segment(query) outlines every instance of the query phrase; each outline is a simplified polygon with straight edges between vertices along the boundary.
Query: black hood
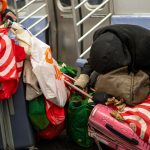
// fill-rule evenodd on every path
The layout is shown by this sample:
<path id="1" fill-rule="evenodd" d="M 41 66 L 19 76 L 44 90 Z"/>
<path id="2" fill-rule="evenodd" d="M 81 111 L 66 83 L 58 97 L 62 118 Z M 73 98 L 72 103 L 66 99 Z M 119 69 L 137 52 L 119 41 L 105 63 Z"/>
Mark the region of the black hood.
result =
<path id="1" fill-rule="evenodd" d="M 128 65 L 130 71 L 135 72 L 139 70 L 140 69 L 147 72 L 148 73 L 150 73 L 150 30 L 144 28 L 136 25 L 120 24 L 116 24 L 118 25 L 113 25 L 107 26 L 103 28 L 98 29 L 94 34 L 93 39 L 93 43 L 91 49 L 90 59 L 92 68 L 100 73 L 105 72 L 106 72 L 120 66 Z"/>
<path id="2" fill-rule="evenodd" d="M 96 38 L 92 45 L 90 53 L 91 66 L 93 70 L 97 71 L 99 73 L 105 73 L 117 68 L 119 68 L 123 66 L 129 65 L 131 61 L 130 53 L 129 53 L 127 49 L 122 43 L 120 39 L 114 34 L 110 32 L 105 32 Z"/>

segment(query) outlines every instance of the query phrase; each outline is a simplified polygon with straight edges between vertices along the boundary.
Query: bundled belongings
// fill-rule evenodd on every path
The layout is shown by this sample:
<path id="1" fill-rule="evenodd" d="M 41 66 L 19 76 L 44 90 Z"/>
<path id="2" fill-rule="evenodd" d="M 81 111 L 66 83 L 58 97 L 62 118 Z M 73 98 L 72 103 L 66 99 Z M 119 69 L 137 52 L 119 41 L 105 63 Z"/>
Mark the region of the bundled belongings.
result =
<path id="1" fill-rule="evenodd" d="M 66 115 L 65 108 L 63 107 L 58 106 L 45 98 L 43 95 L 40 96 L 30 101 L 28 101 L 28 111 L 29 117 L 33 126 L 36 131 L 39 138 L 42 138 L 50 140 L 60 135 L 63 130 L 64 130 L 65 126 L 65 121 Z M 70 83 L 71 85 L 71 82 L 67 76 L 67 75 L 63 74 L 65 75 L 64 80 Z M 67 96 L 70 97 L 71 88 L 67 86 L 66 86 L 69 91 L 67 92 Z"/>
<path id="2" fill-rule="evenodd" d="M 149 88 L 150 81 L 149 83 L 149 78 L 148 74 L 147 74 L 141 70 L 136 73 L 129 73 L 127 65 L 126 67 L 119 68 L 105 74 L 103 74 L 99 75 L 95 86 L 95 90 L 98 92 L 104 92 L 115 97 L 124 99 L 127 104 L 131 105 L 135 105 L 142 102 L 148 95 L 150 91 L 150 86 Z"/>
<path id="3" fill-rule="evenodd" d="M 34 36 L 28 31 L 18 24 L 14 22 L 13 23 L 11 26 L 13 30 L 14 34 L 16 34 L 16 38 L 19 40 L 19 44 L 23 46 L 28 57 L 29 58 L 30 58 L 33 69 L 32 70 L 36 77 L 39 84 L 40 88 L 46 99 L 50 101 L 59 106 L 64 107 L 65 103 L 66 105 L 67 97 L 67 93 L 66 88 L 64 83 L 62 74 L 57 63 L 53 57 L 52 58 L 52 54 L 50 46 L 38 39 Z M 39 92 L 39 89 L 36 89 L 36 91 L 38 90 Z M 32 97 L 29 97 L 29 99 L 31 98 L 32 100 Z M 30 85 L 33 87 L 31 84 Z"/>
<path id="4" fill-rule="evenodd" d="M 49 139 L 49 140 L 54 138 L 61 134 L 65 127 L 65 113 L 64 108 L 60 107 L 45 99 L 43 95 L 42 95 L 37 98 L 33 100 L 28 102 L 28 111 L 29 117 L 34 128 L 37 132 L 38 137 L 40 138 Z"/>
<path id="5" fill-rule="evenodd" d="M 95 71 L 100 74 L 104 74 L 116 69 L 126 66 L 130 67 L 129 68 L 129 72 L 131 72 L 135 73 L 139 70 L 141 70 L 145 72 L 149 75 L 150 75 L 150 58 L 149 60 L 150 50 L 149 52 L 150 46 L 149 42 L 150 38 L 150 32 L 149 30 L 136 25 L 119 24 L 117 25 L 111 25 L 98 29 L 95 33 L 93 37 L 93 43 L 91 47 L 89 59 L 88 57 L 88 63 L 85 64 L 82 70 L 81 75 L 82 79 L 79 78 L 80 81 L 77 80 L 76 84 L 82 87 L 83 88 L 86 86 L 89 81 L 89 77 L 93 71 Z"/>

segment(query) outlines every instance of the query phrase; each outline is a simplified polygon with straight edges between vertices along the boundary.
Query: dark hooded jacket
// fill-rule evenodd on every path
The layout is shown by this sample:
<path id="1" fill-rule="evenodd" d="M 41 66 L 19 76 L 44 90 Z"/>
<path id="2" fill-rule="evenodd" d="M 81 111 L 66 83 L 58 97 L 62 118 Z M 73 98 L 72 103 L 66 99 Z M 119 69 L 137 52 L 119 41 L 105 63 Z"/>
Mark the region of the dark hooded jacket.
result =
<path id="1" fill-rule="evenodd" d="M 114 69 L 124 66 L 128 65 L 130 71 L 135 72 L 139 70 L 140 69 L 146 72 L 150 75 L 150 30 L 148 30 L 142 27 L 135 25 L 120 24 L 116 25 L 113 25 L 107 26 L 103 28 L 98 29 L 94 34 L 93 39 L 93 43 L 91 47 L 90 53 L 90 57 L 88 58 L 88 62 L 84 67 L 82 71 L 82 73 L 90 75 L 93 71 L 94 70 L 99 73 L 106 73 Z"/>

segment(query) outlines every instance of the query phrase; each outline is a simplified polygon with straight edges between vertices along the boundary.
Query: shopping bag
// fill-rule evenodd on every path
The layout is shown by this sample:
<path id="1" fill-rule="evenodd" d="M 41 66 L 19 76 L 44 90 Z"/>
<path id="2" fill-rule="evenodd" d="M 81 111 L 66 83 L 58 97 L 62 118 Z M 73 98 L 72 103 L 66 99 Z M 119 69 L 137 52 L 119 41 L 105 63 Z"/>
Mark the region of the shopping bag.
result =
<path id="1" fill-rule="evenodd" d="M 33 67 L 33 71 L 35 74 L 39 82 L 39 84 L 44 95 L 47 100 L 49 100 L 55 104 L 59 106 L 64 107 L 65 104 L 67 99 L 67 95 L 66 88 L 64 82 L 62 78 L 62 74 L 59 69 L 57 62 L 52 58 L 51 48 L 47 45 L 35 37 L 32 37 L 32 41 L 31 56 L 31 62 Z"/>
<path id="2" fill-rule="evenodd" d="M 65 122 L 62 122 L 62 123 L 56 126 L 50 123 L 49 124 L 47 128 L 43 130 L 37 132 L 37 136 L 40 138 L 49 140 L 53 139 L 61 134 L 61 133 L 64 129 L 65 125 Z"/>
<path id="3" fill-rule="evenodd" d="M 129 124 L 129 125 L 133 130 L 141 139 L 150 144 L 150 94 L 143 102 L 133 107 L 128 107 L 130 106 L 125 107 L 123 111 L 120 112 L 121 116 L 124 118 L 125 122 Z"/>
<path id="4" fill-rule="evenodd" d="M 88 136 L 88 118 L 93 107 L 93 103 L 88 103 L 88 99 L 90 98 L 83 99 L 81 95 L 77 94 L 73 93 L 69 102 L 69 105 L 67 119 L 67 133 L 70 138 L 71 139 L 76 143 L 81 146 L 86 148 L 91 146 L 93 143 L 93 142 L 92 138 Z"/>
<path id="5" fill-rule="evenodd" d="M 43 95 L 41 96 L 40 96 L 37 98 L 33 100 L 28 102 L 28 114 L 30 119 L 33 126 L 36 130 L 42 130 L 48 127 L 49 123 L 49 120 L 47 119 L 45 107 L 45 103 L 44 99 L 45 99 Z"/>
<path id="6" fill-rule="evenodd" d="M 65 118 L 65 109 L 56 105 L 53 103 L 47 100 L 45 100 L 45 103 L 46 115 L 48 119 L 51 123 L 51 124 L 56 126 L 57 125 L 62 124 L 60 123 L 64 122 Z"/>
<path id="7" fill-rule="evenodd" d="M 24 48 L 19 46 L 15 45 L 14 41 L 9 38 L 8 35 L 8 29 L 4 28 L 0 28 L 0 34 L 1 32 L 0 39 L 0 43 L 1 47 L 0 54 L 0 81 L 1 85 L 0 92 L 0 100 L 2 100 L 10 98 L 16 91 L 18 84 L 20 75 L 21 75 L 23 64 L 23 62 L 26 56 L 25 55 Z"/>

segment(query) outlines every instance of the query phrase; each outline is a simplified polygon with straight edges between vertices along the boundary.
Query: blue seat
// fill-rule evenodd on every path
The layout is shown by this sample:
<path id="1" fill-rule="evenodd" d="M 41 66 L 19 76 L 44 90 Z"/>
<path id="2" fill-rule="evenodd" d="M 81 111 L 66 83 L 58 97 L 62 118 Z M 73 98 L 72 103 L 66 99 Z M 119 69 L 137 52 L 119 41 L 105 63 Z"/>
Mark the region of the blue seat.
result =
<path id="1" fill-rule="evenodd" d="M 111 19 L 111 24 L 129 24 L 138 25 L 148 29 L 150 29 L 150 14 L 149 16 L 147 15 L 113 15 Z"/>
<path id="2" fill-rule="evenodd" d="M 46 17 L 45 19 L 44 19 L 34 27 L 30 30 L 34 35 L 40 31 L 44 28 L 45 28 L 48 23 L 48 21 Z M 22 23 L 23 26 L 27 28 L 29 27 L 34 23 L 43 17 L 44 16 L 33 16 L 35 17 L 31 17 Z M 42 32 L 40 35 L 36 36 L 42 41 L 46 43 L 46 31 Z M 19 20 L 25 19 L 23 17 L 18 19 L 21 19 Z"/>

